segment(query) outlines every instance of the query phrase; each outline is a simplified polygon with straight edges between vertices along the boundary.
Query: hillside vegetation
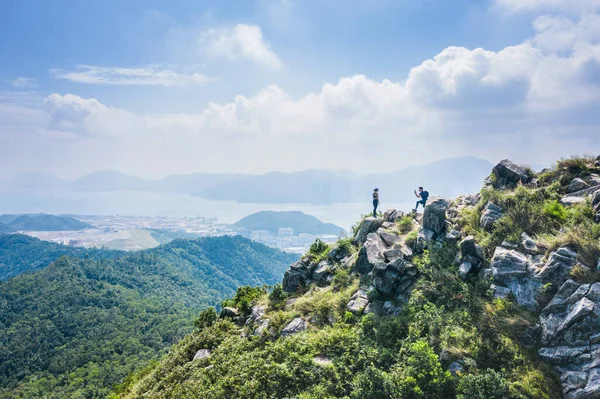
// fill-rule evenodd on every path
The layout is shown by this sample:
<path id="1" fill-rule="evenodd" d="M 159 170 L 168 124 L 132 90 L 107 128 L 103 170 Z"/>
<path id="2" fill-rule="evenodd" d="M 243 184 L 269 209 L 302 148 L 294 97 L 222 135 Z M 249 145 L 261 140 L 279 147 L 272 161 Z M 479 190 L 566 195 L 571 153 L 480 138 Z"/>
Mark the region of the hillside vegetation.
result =
<path id="1" fill-rule="evenodd" d="M 177 240 L 154 249 L 121 256 L 114 259 L 77 259 L 65 256 L 43 269 L 33 273 L 20 275 L 0 284 L 0 398 L 103 398 L 129 374 L 146 366 L 158 358 L 175 342 L 191 330 L 193 321 L 201 310 L 233 294 L 238 286 L 272 284 L 280 280 L 284 270 L 295 257 L 239 237 L 216 237 L 191 241 Z M 33 239 L 28 245 L 28 251 L 43 259 L 52 256 L 53 247 Z M 24 237 L 9 236 L 15 243 Z"/>
<path id="2" fill-rule="evenodd" d="M 101 259 L 111 259 L 125 254 L 120 251 L 116 251 L 101 249 L 91 249 L 77 248 L 37 239 L 29 236 L 18 234 L 8 234 L 6 235 L 0 235 L 0 281 L 9 279 L 23 273 L 37 271 L 49 265 L 61 256 L 67 256 L 81 259 L 86 258 L 98 260 Z"/>
<path id="3" fill-rule="evenodd" d="M 22 231 L 73 231 L 85 229 L 94 227 L 88 224 L 67 216 L 59 216 L 44 214 L 5 214 L 0 216 L 0 223 L 6 225 L 10 231 L 5 232 Z"/>
<path id="4" fill-rule="evenodd" d="M 219 316 L 210 308 L 198 317 L 195 330 L 178 343 L 160 362 L 131 377 L 130 383 L 113 392 L 112 398 L 299 398 L 374 398 L 480 399 L 600 398 L 600 369 L 596 361 L 600 355 L 600 224 L 600 160 L 588 157 L 560 160 L 556 166 L 539 174 L 505 161 L 496 166 L 480 194 L 450 201 L 432 197 L 423 215 L 404 215 L 391 209 L 380 218 L 366 218 L 356 225 L 353 238 L 342 240 L 332 247 L 316 241 L 309 252 L 287 271 L 282 284 L 272 289 L 242 287 L 232 299 L 223 302 L 224 309 Z"/>

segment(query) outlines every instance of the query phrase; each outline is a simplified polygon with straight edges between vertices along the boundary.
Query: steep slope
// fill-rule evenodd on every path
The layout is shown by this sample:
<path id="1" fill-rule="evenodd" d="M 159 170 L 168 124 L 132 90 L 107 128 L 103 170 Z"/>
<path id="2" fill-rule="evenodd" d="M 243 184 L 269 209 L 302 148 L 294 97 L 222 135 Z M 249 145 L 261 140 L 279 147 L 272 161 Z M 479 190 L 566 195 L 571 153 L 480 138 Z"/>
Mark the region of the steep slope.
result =
<path id="1" fill-rule="evenodd" d="M 278 234 L 278 228 L 283 227 L 289 227 L 293 228 L 295 234 L 303 233 L 312 234 L 330 234 L 339 236 L 340 232 L 345 232 L 343 228 L 330 223 L 324 223 L 315 217 L 298 211 L 284 211 L 280 212 L 270 211 L 261 211 L 245 217 L 234 224 L 234 226 L 245 228 L 249 230 L 267 230 L 274 234 Z"/>
<path id="2" fill-rule="evenodd" d="M 600 211 L 600 158 L 563 159 L 552 169 L 538 174 L 505 160 L 496 166 L 480 194 L 456 199 L 431 198 L 423 215 L 405 215 L 390 209 L 381 220 L 369 217 L 357 224 L 353 238 L 340 241 L 333 247 L 317 244 L 286 272 L 282 286 L 270 290 L 240 288 L 219 317 L 208 309 L 196 321 L 197 329 L 175 346 L 161 362 L 132 378 L 132 382 L 114 393 L 113 397 L 182 398 L 420 398 L 435 399 L 600 398 L 600 369 L 598 365 L 600 326 Z"/>
<path id="3" fill-rule="evenodd" d="M 76 248 L 45 241 L 24 235 L 16 234 L 11 234 L 7 235 L 0 235 L 0 281 L 9 279 L 23 273 L 36 271 L 49 265 L 60 257 L 66 255 L 74 258 L 105 259 L 110 259 L 125 254 L 120 251 Z"/>
<path id="4" fill-rule="evenodd" d="M 0 398 L 35 397 L 58 398 L 73 397 L 102 398 L 132 371 L 144 367 L 191 329 L 194 315 L 208 305 L 216 305 L 222 299 L 233 294 L 237 286 L 244 284 L 263 285 L 280 280 L 284 269 L 294 257 L 238 237 L 219 237 L 191 241 L 181 240 L 150 250 L 127 255 L 116 259 L 96 261 L 63 257 L 44 269 L 34 273 L 18 276 L 0 284 Z"/>

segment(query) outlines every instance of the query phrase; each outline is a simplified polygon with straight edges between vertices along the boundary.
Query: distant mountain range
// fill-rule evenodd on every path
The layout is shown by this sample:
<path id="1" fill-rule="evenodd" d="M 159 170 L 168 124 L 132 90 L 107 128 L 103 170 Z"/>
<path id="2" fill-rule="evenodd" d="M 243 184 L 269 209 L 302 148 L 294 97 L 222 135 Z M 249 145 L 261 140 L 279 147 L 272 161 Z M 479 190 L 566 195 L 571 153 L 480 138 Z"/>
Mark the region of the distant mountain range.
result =
<path id="1" fill-rule="evenodd" d="M 267 211 L 262 211 L 248 216 L 235 223 L 234 226 L 247 229 L 248 231 L 257 230 L 267 230 L 276 235 L 280 227 L 289 227 L 293 228 L 295 234 L 305 233 L 319 235 L 329 234 L 338 236 L 342 233 L 346 233 L 344 229 L 331 223 L 324 223 L 315 217 L 298 211 L 287 211 L 283 212 Z"/>
<path id="2" fill-rule="evenodd" d="M 67 231 L 80 230 L 94 227 L 86 223 L 80 221 L 68 216 L 59 216 L 44 214 L 5 214 L 0 216 L 0 233 L 9 233 L 19 231 Z"/>
<path id="3" fill-rule="evenodd" d="M 493 166 L 489 161 L 473 157 L 463 157 L 443 160 L 386 173 L 363 175 L 345 171 L 310 170 L 286 173 L 282 172 L 272 172 L 260 175 L 234 174 L 211 174 L 201 173 L 185 175 L 172 175 L 156 181 L 151 181 L 113 171 L 101 171 L 90 174 L 71 182 L 65 181 L 53 176 L 38 174 L 22 174 L 0 184 L 5 186 L 20 187 L 67 187 L 81 191 L 122 191 L 126 190 L 185 193 L 213 200 L 230 200 L 249 203 L 299 203 L 328 204 L 338 202 L 352 202 L 369 200 L 372 189 L 376 187 L 380 188 L 382 207 L 388 201 L 412 201 L 412 190 L 418 186 L 425 186 L 432 195 L 454 197 L 460 194 L 478 192 L 482 181 L 489 175 Z"/>

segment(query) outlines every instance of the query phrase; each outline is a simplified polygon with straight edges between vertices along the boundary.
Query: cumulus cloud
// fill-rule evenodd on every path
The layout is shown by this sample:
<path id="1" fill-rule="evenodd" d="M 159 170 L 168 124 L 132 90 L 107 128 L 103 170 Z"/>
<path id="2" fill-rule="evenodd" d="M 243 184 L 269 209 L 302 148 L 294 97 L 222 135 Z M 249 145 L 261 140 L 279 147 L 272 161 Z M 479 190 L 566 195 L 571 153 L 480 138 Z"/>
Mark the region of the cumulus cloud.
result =
<path id="1" fill-rule="evenodd" d="M 173 69 L 153 67 L 135 68 L 100 67 L 101 66 L 79 65 L 72 70 L 60 69 L 53 69 L 50 71 L 55 79 L 61 79 L 79 83 L 99 85 L 132 86 L 182 86 L 192 84 L 201 84 L 210 81 L 212 79 L 199 73 L 190 71 L 186 72 L 177 71 Z"/>
<path id="2" fill-rule="evenodd" d="M 276 70 L 282 68 L 282 63 L 278 56 L 271 50 L 269 45 L 264 38 L 260 27 L 255 25 L 239 24 L 232 27 L 216 29 L 215 28 L 209 29 L 203 32 L 200 37 L 199 42 L 201 49 L 209 56 L 216 58 L 222 58 L 233 61 L 243 59 L 250 60 L 260 65 Z"/>
<path id="3" fill-rule="evenodd" d="M 8 83 L 17 88 L 33 88 L 37 87 L 37 82 L 36 84 L 35 79 L 26 77 L 18 77 L 16 78 L 11 80 L 7 80 L 6 83 Z"/>
<path id="4" fill-rule="evenodd" d="M 202 171 L 250 172 L 257 173 L 273 170 L 294 170 L 311 168 L 350 169 L 365 172 L 393 169 L 412 164 L 454 156 L 473 155 L 491 159 L 510 157 L 519 162 L 545 163 L 572 153 L 600 152 L 600 48 L 593 14 L 576 18 L 546 17 L 535 20 L 535 35 L 520 44 L 496 51 L 450 47 L 413 68 L 404 81 L 374 80 L 362 75 L 347 77 L 323 85 L 320 90 L 295 98 L 277 86 L 269 86 L 252 96 L 237 96 L 230 102 L 210 104 L 197 113 L 140 115 L 77 96 L 53 94 L 45 100 L 46 124 L 36 128 L 41 131 L 73 133 L 77 139 L 109 150 L 112 164 L 106 165 L 101 157 L 93 158 L 85 165 L 90 171 L 109 167 L 144 176 Z M 70 144 L 57 157 L 55 165 L 66 163 L 75 147 Z M 565 38 L 561 43 L 553 36 Z"/>

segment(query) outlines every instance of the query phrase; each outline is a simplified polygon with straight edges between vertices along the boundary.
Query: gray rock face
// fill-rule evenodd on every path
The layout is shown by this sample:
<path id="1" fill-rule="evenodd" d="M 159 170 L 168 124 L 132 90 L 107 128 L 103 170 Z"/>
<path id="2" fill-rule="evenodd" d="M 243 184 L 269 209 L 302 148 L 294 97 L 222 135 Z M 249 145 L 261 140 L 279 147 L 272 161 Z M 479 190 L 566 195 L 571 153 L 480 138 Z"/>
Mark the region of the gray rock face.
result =
<path id="1" fill-rule="evenodd" d="M 385 260 L 384 252 L 388 249 L 380 236 L 374 233 L 370 233 L 367 238 L 363 246 L 359 252 L 357 263 L 357 269 L 360 274 L 368 274 L 378 262 L 384 262 Z"/>
<path id="2" fill-rule="evenodd" d="M 284 337 L 299 333 L 307 329 L 307 324 L 301 317 L 297 317 L 294 319 L 289 323 L 285 326 L 281 333 L 281 336 Z"/>
<path id="3" fill-rule="evenodd" d="M 518 303 L 529 308 L 535 308 L 537 305 L 536 299 L 542 287 L 542 283 L 540 279 L 534 275 L 534 269 L 529 258 L 525 255 L 519 252 L 500 247 L 497 247 L 492 258 L 491 265 L 492 277 L 497 286 L 497 290 L 501 287 L 508 289 L 515 297 Z M 500 291 L 506 293 L 505 289 Z"/>
<path id="4" fill-rule="evenodd" d="M 600 190 L 598 190 L 593 193 L 591 202 L 592 202 L 593 209 L 596 211 L 600 211 Z"/>
<path id="5" fill-rule="evenodd" d="M 381 227 L 384 221 L 383 219 L 375 218 L 371 217 L 367 217 L 362 221 L 361 226 L 356 235 L 354 239 L 354 243 L 361 244 L 366 241 L 368 234 L 375 232 Z"/>
<path id="6" fill-rule="evenodd" d="M 284 277 L 282 282 L 282 286 L 283 290 L 289 293 L 294 293 L 303 286 L 304 286 L 308 277 L 308 272 L 306 266 L 300 262 L 295 263 L 296 267 L 293 266 L 285 272 Z M 298 268 L 298 265 L 303 266 Z"/>
<path id="7" fill-rule="evenodd" d="M 503 216 L 502 208 L 496 205 L 491 202 L 488 202 L 485 207 L 480 218 L 480 226 L 487 231 L 491 230 L 496 222 Z"/>
<path id="8" fill-rule="evenodd" d="M 313 279 L 317 282 L 324 282 L 327 276 L 327 275 L 331 273 L 333 269 L 333 265 L 329 262 L 325 260 L 319 263 L 317 267 L 313 272 L 312 275 Z"/>
<path id="9" fill-rule="evenodd" d="M 550 303 L 545 307 L 540 315 L 541 336 L 540 341 L 542 346 L 539 351 L 540 357 L 554 366 L 561 376 L 564 398 L 600 398 L 600 283 L 590 284 L 580 284 L 568 279 L 560 288 Z"/>
<path id="10" fill-rule="evenodd" d="M 565 247 L 561 247 L 555 252 L 551 253 L 547 262 L 538 273 L 538 277 L 541 278 L 544 283 L 551 283 L 556 287 L 560 287 L 567 278 L 570 272 L 577 262 L 577 253 Z"/>
<path id="11" fill-rule="evenodd" d="M 538 254 L 541 252 L 537 244 L 530 236 L 525 233 L 522 233 L 521 238 L 522 238 L 521 245 L 522 250 L 526 253 L 534 255 L 534 254 Z"/>
<path id="12" fill-rule="evenodd" d="M 350 301 L 347 306 L 347 310 L 355 314 L 362 314 L 365 310 L 369 304 L 368 296 L 366 291 L 360 288 L 352 297 Z"/>
<path id="13" fill-rule="evenodd" d="M 193 358 L 193 361 L 198 360 L 200 360 L 211 356 L 211 351 L 208 349 L 201 349 L 199 350 L 198 350 Z"/>
<path id="14" fill-rule="evenodd" d="M 446 226 L 446 212 L 451 204 L 448 200 L 441 198 L 434 198 L 429 200 L 425 207 L 423 217 L 423 227 L 432 231 L 437 235 L 441 234 L 445 230 Z"/>
<path id="15" fill-rule="evenodd" d="M 573 193 L 582 190 L 587 189 L 589 186 L 583 179 L 579 178 L 574 178 L 567 187 L 566 189 L 567 193 Z"/>
<path id="16" fill-rule="evenodd" d="M 395 209 L 389 209 L 385 211 L 383 218 L 384 221 L 391 222 L 395 222 L 402 214 L 402 212 L 399 212 Z"/>
<path id="17" fill-rule="evenodd" d="M 473 267 L 471 263 L 469 262 L 464 262 L 460 265 L 459 270 L 459 274 L 460 278 L 464 281 L 466 281 Z"/>
<path id="18" fill-rule="evenodd" d="M 507 187 L 515 187 L 519 183 L 527 183 L 532 178 L 525 169 L 515 164 L 510 161 L 505 159 L 500 162 L 493 168 L 493 172 L 496 178 L 496 182 L 495 186 L 498 188 Z"/>
<path id="19" fill-rule="evenodd" d="M 377 235 L 379 235 L 384 242 L 389 246 L 392 246 L 400 240 L 400 237 L 395 233 L 387 231 L 382 228 L 381 228 L 377 230 Z"/>

